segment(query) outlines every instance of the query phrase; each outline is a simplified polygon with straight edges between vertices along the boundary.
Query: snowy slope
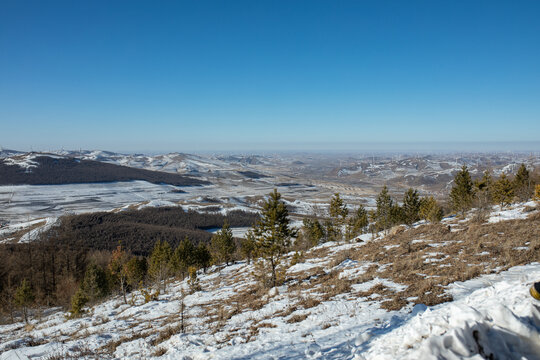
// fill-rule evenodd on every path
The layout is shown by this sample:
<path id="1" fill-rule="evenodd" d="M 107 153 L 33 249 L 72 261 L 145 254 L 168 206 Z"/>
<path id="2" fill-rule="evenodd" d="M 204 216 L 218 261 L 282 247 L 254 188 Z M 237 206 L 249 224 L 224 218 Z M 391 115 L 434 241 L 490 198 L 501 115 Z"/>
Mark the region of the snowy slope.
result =
<path id="1" fill-rule="evenodd" d="M 152 357 L 158 349 L 163 359 L 423 359 L 480 359 L 493 353 L 499 359 L 538 359 L 540 339 L 540 303 L 528 295 L 528 287 L 536 280 L 540 279 L 540 264 L 534 263 L 526 266 L 516 267 L 497 275 L 490 275 L 450 286 L 450 290 L 457 300 L 430 308 L 420 305 L 399 311 L 387 312 L 379 308 L 378 302 L 344 297 L 324 302 L 308 310 L 297 310 L 287 317 L 267 317 L 290 305 L 285 288 L 270 294 L 274 299 L 260 310 L 235 314 L 221 330 L 217 324 L 203 322 L 209 314 L 198 307 L 209 302 L 224 301 L 244 284 L 234 284 L 186 296 L 188 330 L 185 334 L 177 333 L 156 345 L 159 335 L 176 326 L 179 320 L 179 294 L 182 289 L 187 290 L 186 283 L 177 283 L 160 300 L 144 304 L 138 299 L 135 306 L 124 305 L 117 299 L 94 307 L 93 316 L 69 321 L 59 312 L 30 332 L 23 331 L 20 324 L 0 327 L 1 340 L 0 351 L 5 351 L 0 359 L 17 359 L 16 354 L 36 358 L 48 355 L 74 355 L 81 349 L 94 354 L 111 341 L 125 340 L 112 354 L 100 353 L 103 358 L 110 357 L 115 358 Z M 42 345 L 21 347 L 14 351 L 7 350 L 28 341 L 29 337 Z M 216 272 L 200 278 L 205 287 L 220 275 Z M 240 271 L 245 265 L 239 264 L 223 270 L 221 276 Z M 308 314 L 305 320 L 291 323 L 291 317 Z M 258 333 L 251 337 L 253 326 L 258 327 Z"/>
<path id="2" fill-rule="evenodd" d="M 0 359 L 72 357 L 77 358 L 98 358 L 227 359 L 471 359 L 490 358 L 491 354 L 500 359 L 538 359 L 540 339 L 540 301 L 535 300 L 527 293 L 531 283 L 540 280 L 540 263 L 514 267 L 501 273 L 481 276 L 468 281 L 452 283 L 445 289 L 455 300 L 431 307 L 409 304 L 397 310 L 387 311 L 381 307 L 387 296 L 371 290 L 381 287 L 397 292 L 407 289 L 406 285 L 381 277 L 386 266 L 367 261 L 353 260 L 344 255 L 385 239 L 363 234 L 361 242 L 343 243 L 326 243 L 311 249 L 301 261 L 293 264 L 294 253 L 287 254 L 286 284 L 271 290 L 257 289 L 254 275 L 255 265 L 242 262 L 226 267 L 213 267 L 207 273 L 199 272 L 199 279 L 202 290 L 191 293 L 186 281 L 172 282 L 166 294 L 159 295 L 159 300 L 146 303 L 138 292 L 129 295 L 130 304 L 124 304 L 118 297 L 95 306 L 82 318 L 68 319 L 65 312 L 57 311 L 40 321 L 35 320 L 28 331 L 22 323 L 0 326 Z M 518 218 L 526 203 L 512 208 L 505 218 Z M 348 279 L 354 280 L 350 289 L 341 291 L 332 290 Z M 181 332 L 181 301 L 185 304 L 185 333 Z M 303 285 L 307 279 L 314 279 L 307 287 Z M 329 280 L 318 284 L 317 278 Z M 394 245 L 384 246 L 390 250 Z"/>

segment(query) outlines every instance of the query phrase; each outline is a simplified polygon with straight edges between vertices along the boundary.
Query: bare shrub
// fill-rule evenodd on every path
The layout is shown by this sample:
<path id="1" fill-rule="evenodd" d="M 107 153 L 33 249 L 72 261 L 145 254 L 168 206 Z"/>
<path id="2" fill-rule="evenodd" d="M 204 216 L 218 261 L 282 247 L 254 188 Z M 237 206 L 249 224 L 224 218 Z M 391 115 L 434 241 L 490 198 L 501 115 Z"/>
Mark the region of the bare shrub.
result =
<path id="1" fill-rule="evenodd" d="M 293 316 L 287 320 L 287 322 L 293 324 L 291 323 L 296 323 L 304 321 L 309 315 L 310 314 L 298 314 Z"/>

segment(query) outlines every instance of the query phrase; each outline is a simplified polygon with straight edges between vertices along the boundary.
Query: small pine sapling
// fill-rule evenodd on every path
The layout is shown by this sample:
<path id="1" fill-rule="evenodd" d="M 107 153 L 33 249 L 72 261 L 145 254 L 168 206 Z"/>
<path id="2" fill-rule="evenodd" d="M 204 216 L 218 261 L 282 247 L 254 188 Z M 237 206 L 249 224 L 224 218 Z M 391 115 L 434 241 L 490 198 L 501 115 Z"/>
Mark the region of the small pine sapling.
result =
<path id="1" fill-rule="evenodd" d="M 29 323 L 28 311 L 28 307 L 33 303 L 35 298 L 34 293 L 30 284 L 25 278 L 21 283 L 21 284 L 16 290 L 14 297 L 15 302 L 22 310 L 25 323 Z"/>
<path id="2" fill-rule="evenodd" d="M 190 293 L 194 293 L 201 290 L 201 288 L 197 274 L 197 268 L 193 266 L 190 266 L 188 270 L 189 274 L 188 284 L 190 289 Z"/>

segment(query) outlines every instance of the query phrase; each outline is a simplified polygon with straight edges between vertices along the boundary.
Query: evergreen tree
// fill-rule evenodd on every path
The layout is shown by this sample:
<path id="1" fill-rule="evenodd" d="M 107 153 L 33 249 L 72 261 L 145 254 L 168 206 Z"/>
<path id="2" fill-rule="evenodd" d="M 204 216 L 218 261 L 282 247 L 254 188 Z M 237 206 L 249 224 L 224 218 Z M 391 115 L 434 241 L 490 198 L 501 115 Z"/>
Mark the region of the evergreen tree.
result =
<path id="1" fill-rule="evenodd" d="M 346 220 L 348 215 L 348 211 L 347 207 L 341 198 L 339 193 L 335 193 L 330 202 L 329 210 L 329 214 L 332 219 L 334 231 L 335 240 L 341 240 L 343 237 L 343 228 L 346 223 Z"/>
<path id="2" fill-rule="evenodd" d="M 480 209 L 485 209 L 490 206 L 493 202 L 493 181 L 490 172 L 487 170 L 485 170 L 482 178 L 474 182 L 476 193 L 476 198 L 478 203 L 477 207 Z"/>
<path id="3" fill-rule="evenodd" d="M 521 164 L 515 177 L 513 183 L 514 188 L 514 192 L 520 201 L 526 201 L 530 199 L 533 191 L 533 185 L 531 181 L 529 172 L 524 164 Z"/>
<path id="4" fill-rule="evenodd" d="M 31 285 L 25 278 L 21 283 L 21 284 L 16 290 L 14 297 L 15 302 L 18 306 L 22 308 L 25 323 L 29 323 L 28 316 L 28 308 L 34 301 L 35 297 Z"/>
<path id="5" fill-rule="evenodd" d="M 454 179 L 454 185 L 451 190 L 450 195 L 452 206 L 454 210 L 463 214 L 471 208 L 474 199 L 474 195 L 473 184 L 467 166 L 463 165 L 462 169 L 457 173 Z"/>
<path id="6" fill-rule="evenodd" d="M 334 223 L 330 220 L 325 220 L 323 225 L 324 231 L 324 241 L 333 241 L 339 238 L 340 234 Z"/>
<path id="7" fill-rule="evenodd" d="M 347 239 L 349 240 L 359 235 L 364 234 L 369 224 L 368 212 L 361 203 L 349 220 L 347 228 Z"/>
<path id="8" fill-rule="evenodd" d="M 89 301 L 94 302 L 105 297 L 109 294 L 109 280 L 106 271 L 100 266 L 92 262 L 87 268 L 83 280 L 81 284 L 81 289 L 88 298 Z"/>
<path id="9" fill-rule="evenodd" d="M 302 232 L 310 246 L 314 246 L 318 245 L 325 236 L 325 230 L 322 224 L 316 219 L 304 218 L 303 223 Z"/>
<path id="10" fill-rule="evenodd" d="M 242 256 L 246 259 L 247 259 L 247 264 L 249 265 L 253 256 L 255 249 L 255 236 L 252 230 L 249 230 L 246 235 L 246 238 L 241 242 L 240 247 L 240 251 Z"/>
<path id="11" fill-rule="evenodd" d="M 441 207 L 433 197 L 433 196 L 428 197 L 421 198 L 419 213 L 419 217 L 432 223 L 437 223 L 441 221 L 443 217 L 443 211 Z"/>
<path id="12" fill-rule="evenodd" d="M 189 276 L 188 283 L 190 290 L 191 293 L 202 290 L 197 276 L 197 268 L 194 266 L 190 266 L 188 270 Z"/>
<path id="13" fill-rule="evenodd" d="M 178 244 L 171 258 L 171 270 L 178 274 L 180 274 L 183 280 L 187 272 L 189 267 L 195 265 L 196 261 L 196 248 L 187 236 Z"/>
<path id="14" fill-rule="evenodd" d="M 295 236 L 295 232 L 290 226 L 290 222 L 286 205 L 281 199 L 281 195 L 275 190 L 269 194 L 269 198 L 264 202 L 261 218 L 256 224 L 253 229 L 255 236 L 255 246 L 257 254 L 266 262 L 267 267 L 271 274 L 271 284 L 273 288 L 277 285 L 277 278 L 276 269 L 280 262 L 281 258 L 287 251 L 290 245 L 291 237 Z"/>
<path id="15" fill-rule="evenodd" d="M 118 285 L 123 296 L 124 301 L 127 305 L 126 295 L 128 282 L 127 278 L 127 274 L 125 265 L 129 262 L 130 256 L 122 248 L 120 244 L 113 252 L 108 266 L 112 277 L 113 282 Z"/>
<path id="16" fill-rule="evenodd" d="M 79 288 L 76 293 L 75 293 L 71 299 L 71 311 L 72 315 L 76 316 L 81 314 L 83 308 L 86 304 L 88 302 L 88 298 L 84 292 Z"/>
<path id="17" fill-rule="evenodd" d="M 390 227 L 396 225 L 403 224 L 404 222 L 404 210 L 398 203 L 394 203 L 391 208 L 390 213 Z"/>
<path id="18" fill-rule="evenodd" d="M 540 201 L 540 184 L 537 184 L 535 188 L 535 191 L 534 198 L 536 201 Z"/>
<path id="19" fill-rule="evenodd" d="M 154 282 L 158 285 L 158 289 L 162 285 L 164 293 L 166 290 L 166 281 L 170 274 L 170 260 L 172 255 L 172 251 L 170 246 L 168 242 L 164 241 L 158 240 L 154 247 L 151 255 L 149 259 L 149 264 L 148 271 Z"/>
<path id="20" fill-rule="evenodd" d="M 232 232 L 229 225 L 226 220 L 221 230 L 214 235 L 211 240 L 211 252 L 214 258 L 216 263 L 225 263 L 229 266 L 229 262 L 232 261 L 234 253 L 236 249 Z"/>
<path id="21" fill-rule="evenodd" d="M 206 269 L 210 266 L 211 258 L 211 254 L 207 246 L 203 243 L 199 243 L 199 244 L 195 249 L 195 263 L 198 268 L 202 268 L 205 273 Z"/>
<path id="22" fill-rule="evenodd" d="M 420 199 L 417 190 L 414 190 L 410 187 L 405 194 L 404 197 L 402 208 L 403 221 L 406 225 L 411 226 L 415 222 L 419 220 L 420 203 Z"/>
<path id="23" fill-rule="evenodd" d="M 373 218 L 376 224 L 377 230 L 388 230 L 392 226 L 393 220 L 392 208 L 394 207 L 394 203 L 388 192 L 387 186 L 385 185 L 379 194 L 376 200 L 376 209 Z"/>
<path id="24" fill-rule="evenodd" d="M 493 197 L 496 202 L 503 208 L 511 203 L 514 196 L 514 187 L 511 181 L 507 178 L 505 173 L 502 173 L 500 178 L 498 180 L 494 185 Z"/>
<path id="25" fill-rule="evenodd" d="M 147 263 L 145 258 L 132 257 L 124 266 L 124 271 L 126 275 L 127 282 L 131 289 L 135 289 L 140 286 L 143 282 L 146 276 L 147 272 Z"/>

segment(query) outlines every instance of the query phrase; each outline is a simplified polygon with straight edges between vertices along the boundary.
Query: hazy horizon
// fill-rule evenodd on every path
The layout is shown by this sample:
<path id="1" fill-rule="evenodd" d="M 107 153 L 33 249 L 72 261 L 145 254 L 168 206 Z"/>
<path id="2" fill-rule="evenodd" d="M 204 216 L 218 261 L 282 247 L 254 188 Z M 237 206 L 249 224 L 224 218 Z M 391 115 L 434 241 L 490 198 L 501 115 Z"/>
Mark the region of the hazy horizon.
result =
<path id="1" fill-rule="evenodd" d="M 284 153 L 299 154 L 303 153 L 322 154 L 365 154 L 374 153 L 412 154 L 416 153 L 427 154 L 491 153 L 505 153 L 509 152 L 524 153 L 540 153 L 540 141 L 536 142 L 441 142 L 437 143 L 427 142 L 376 143 L 352 144 L 311 144 L 304 146 L 289 147 L 285 145 L 265 148 L 232 148 L 198 149 L 180 147 L 165 149 L 117 149 L 93 147 L 87 148 L 65 147 L 35 147 L 31 146 L 18 148 L 11 147 L 0 144 L 0 149 L 27 152 L 81 151 L 106 151 L 123 154 L 137 154 L 154 155 L 170 153 L 213 154 L 261 154 Z"/>

